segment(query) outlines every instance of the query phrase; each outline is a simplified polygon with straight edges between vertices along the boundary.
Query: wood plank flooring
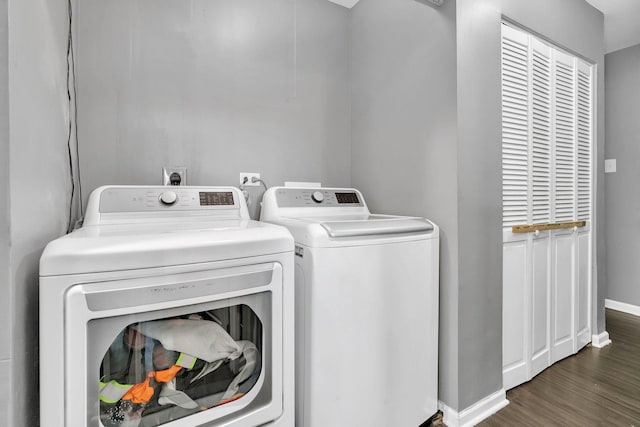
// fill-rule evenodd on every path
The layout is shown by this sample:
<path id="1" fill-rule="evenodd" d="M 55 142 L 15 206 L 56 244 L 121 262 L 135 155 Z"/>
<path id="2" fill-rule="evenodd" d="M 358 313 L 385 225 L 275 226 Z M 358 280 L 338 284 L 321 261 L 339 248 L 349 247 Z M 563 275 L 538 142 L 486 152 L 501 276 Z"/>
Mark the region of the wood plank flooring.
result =
<path id="1" fill-rule="evenodd" d="M 507 392 L 507 399 L 511 402 L 508 406 L 478 425 L 485 427 L 512 426 L 584 426 L 627 426 L 640 427 L 640 318 L 612 310 L 607 310 L 606 321 L 612 344 L 601 349 L 588 346 L 577 354 L 561 361 L 544 371 L 529 382 Z"/>

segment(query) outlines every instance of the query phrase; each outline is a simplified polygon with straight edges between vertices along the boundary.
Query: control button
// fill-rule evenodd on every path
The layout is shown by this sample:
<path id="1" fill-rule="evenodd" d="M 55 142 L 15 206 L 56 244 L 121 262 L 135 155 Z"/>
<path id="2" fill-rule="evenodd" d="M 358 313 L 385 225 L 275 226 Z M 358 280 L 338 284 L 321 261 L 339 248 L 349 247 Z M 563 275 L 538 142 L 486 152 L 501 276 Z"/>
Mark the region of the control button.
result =
<path id="1" fill-rule="evenodd" d="M 165 205 L 172 205 L 176 202 L 178 198 L 176 193 L 172 191 L 164 191 L 160 196 L 160 202 Z"/>
<path id="2" fill-rule="evenodd" d="M 323 193 L 319 191 L 315 191 L 312 195 L 313 202 L 320 203 L 324 200 L 324 196 Z"/>

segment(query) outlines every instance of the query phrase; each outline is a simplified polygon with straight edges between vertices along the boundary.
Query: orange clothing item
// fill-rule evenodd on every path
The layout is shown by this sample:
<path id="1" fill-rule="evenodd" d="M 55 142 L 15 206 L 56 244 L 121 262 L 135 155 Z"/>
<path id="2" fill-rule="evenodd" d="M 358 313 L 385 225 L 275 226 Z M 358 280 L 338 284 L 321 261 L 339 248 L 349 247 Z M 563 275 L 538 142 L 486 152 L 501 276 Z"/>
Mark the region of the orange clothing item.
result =
<path id="1" fill-rule="evenodd" d="M 137 404 L 142 403 L 146 403 L 150 401 L 154 394 L 154 389 L 149 385 L 151 377 L 148 377 L 141 383 L 136 384 L 129 389 L 126 394 L 122 398 L 122 400 L 129 400 L 132 402 Z"/>
<path id="2" fill-rule="evenodd" d="M 154 394 L 154 388 L 150 386 L 150 379 L 153 378 L 160 383 L 166 383 L 172 380 L 182 368 L 181 366 L 175 365 L 167 369 L 159 371 L 153 371 L 148 373 L 147 377 L 143 382 L 136 384 L 129 389 L 125 395 L 123 395 L 122 400 L 129 400 L 133 403 L 139 404 L 142 403 L 146 403 L 150 401 Z"/>
<path id="3" fill-rule="evenodd" d="M 155 374 L 155 378 L 157 382 L 166 383 L 172 380 L 183 367 L 177 365 L 173 365 L 173 366 L 167 369 L 153 372 Z"/>

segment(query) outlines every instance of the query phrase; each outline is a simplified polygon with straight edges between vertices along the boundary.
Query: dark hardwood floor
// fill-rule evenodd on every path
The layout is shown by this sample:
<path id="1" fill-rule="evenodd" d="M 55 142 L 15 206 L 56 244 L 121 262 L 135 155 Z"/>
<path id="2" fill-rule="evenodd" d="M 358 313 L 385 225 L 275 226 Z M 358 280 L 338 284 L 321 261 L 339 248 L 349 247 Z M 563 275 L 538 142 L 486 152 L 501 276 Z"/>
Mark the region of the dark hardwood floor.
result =
<path id="1" fill-rule="evenodd" d="M 561 361 L 544 371 L 529 382 L 511 390 L 506 394 L 510 404 L 505 408 L 481 423 L 482 427 L 513 426 L 626 426 L 640 427 L 640 318 L 611 310 L 607 310 L 606 321 L 612 344 L 601 349 L 588 346 L 577 354 Z"/>

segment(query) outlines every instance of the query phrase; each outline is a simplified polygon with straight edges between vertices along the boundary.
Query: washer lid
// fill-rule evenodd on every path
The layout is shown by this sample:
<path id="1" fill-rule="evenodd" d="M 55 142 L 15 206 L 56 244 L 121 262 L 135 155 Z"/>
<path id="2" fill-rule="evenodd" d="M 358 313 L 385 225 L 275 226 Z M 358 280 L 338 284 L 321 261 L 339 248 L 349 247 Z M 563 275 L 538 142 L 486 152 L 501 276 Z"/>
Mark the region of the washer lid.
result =
<path id="1" fill-rule="evenodd" d="M 424 218 L 412 217 L 397 217 L 378 215 L 371 215 L 364 219 L 357 220 L 349 219 L 345 219 L 325 221 L 321 221 L 320 225 L 326 230 L 330 237 L 337 238 L 379 235 L 414 233 L 424 233 L 433 231 L 434 227 L 432 223 Z"/>
<path id="2" fill-rule="evenodd" d="M 385 244 L 407 241 L 439 238 L 439 230 L 437 226 L 425 218 L 411 216 L 377 215 L 371 214 L 361 193 L 354 188 L 310 188 L 272 187 L 264 193 L 261 212 L 261 220 L 287 227 L 292 234 L 297 244 L 313 247 L 332 247 L 362 245 Z"/>
<path id="3" fill-rule="evenodd" d="M 287 252 L 293 252 L 294 244 L 291 235 L 285 228 L 250 220 L 221 220 L 207 223 L 165 224 L 131 224 L 92 226 L 84 227 L 49 243 L 45 249 L 40 261 L 40 276 L 50 276 L 116 271 L 182 265 L 227 260 Z"/>
<path id="4" fill-rule="evenodd" d="M 340 216 L 306 217 L 283 217 L 272 220 L 273 223 L 287 227 L 294 237 L 296 244 L 305 245 L 311 247 L 332 247 L 385 244 L 427 239 L 437 239 L 439 235 L 439 229 L 435 224 L 425 218 L 387 215 L 338 215 Z"/>

